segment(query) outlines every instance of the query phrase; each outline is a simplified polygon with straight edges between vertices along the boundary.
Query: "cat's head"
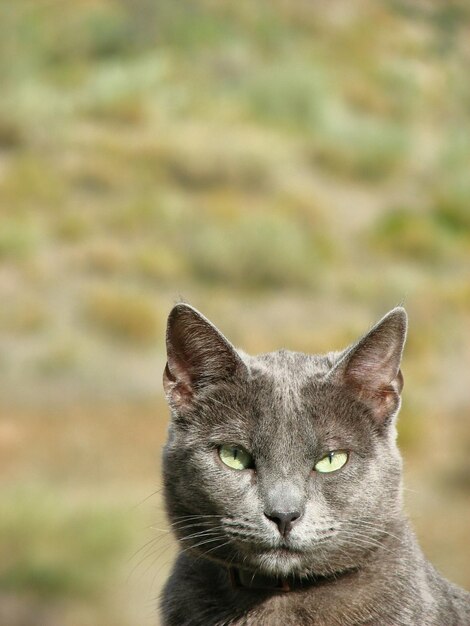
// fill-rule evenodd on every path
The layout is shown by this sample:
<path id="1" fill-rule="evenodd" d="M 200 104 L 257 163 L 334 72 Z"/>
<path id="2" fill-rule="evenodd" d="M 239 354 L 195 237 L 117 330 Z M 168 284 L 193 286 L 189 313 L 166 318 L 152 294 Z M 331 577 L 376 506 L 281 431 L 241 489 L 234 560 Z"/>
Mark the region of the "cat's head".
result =
<path id="1" fill-rule="evenodd" d="M 183 548 L 212 559 L 272 575 L 305 574 L 324 575 L 355 567 L 375 549 L 393 522 L 401 517 L 401 461 L 396 445 L 395 423 L 403 381 L 399 367 L 406 334 L 406 314 L 403 308 L 394 308 L 354 345 L 341 352 L 315 356 L 283 350 L 254 357 L 237 351 L 207 319 L 187 304 L 177 304 L 170 313 L 167 332 L 168 360 L 164 375 L 164 386 L 172 417 L 163 462 L 166 505 L 173 528 Z"/>

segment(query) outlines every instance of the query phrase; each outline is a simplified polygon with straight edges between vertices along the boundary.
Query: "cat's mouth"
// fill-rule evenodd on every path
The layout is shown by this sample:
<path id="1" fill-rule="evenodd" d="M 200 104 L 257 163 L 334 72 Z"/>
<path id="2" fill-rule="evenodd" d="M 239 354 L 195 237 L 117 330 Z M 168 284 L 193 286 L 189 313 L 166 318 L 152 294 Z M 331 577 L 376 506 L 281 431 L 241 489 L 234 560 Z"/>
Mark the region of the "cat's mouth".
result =
<path id="1" fill-rule="evenodd" d="M 278 576 L 301 575 L 311 572 L 313 568 L 321 574 L 325 569 L 325 561 L 326 555 L 322 549 L 318 550 L 319 545 L 315 546 L 311 544 L 307 545 L 287 539 L 275 544 L 251 546 L 250 553 L 247 559 L 243 561 L 246 564 L 250 563 L 252 568 L 268 575 Z M 320 542 L 323 549 L 323 542 Z"/>
<path id="2" fill-rule="evenodd" d="M 268 575 L 281 576 L 287 576 L 300 569 L 304 570 L 302 553 L 298 550 L 287 547 L 276 547 L 259 553 L 255 559 L 255 566 L 262 572 Z"/>
<path id="3" fill-rule="evenodd" d="M 265 559 L 276 564 L 275 568 L 276 572 L 280 568 L 284 573 L 289 572 L 300 561 L 303 561 L 303 554 L 298 550 L 291 549 L 286 547 L 272 549 L 261 556 L 262 559 Z"/>
<path id="4" fill-rule="evenodd" d="M 300 554 L 302 550 L 300 550 L 288 545 L 283 545 L 276 547 L 272 548 L 267 552 L 270 553 L 270 554 L 289 557 L 296 554 Z"/>

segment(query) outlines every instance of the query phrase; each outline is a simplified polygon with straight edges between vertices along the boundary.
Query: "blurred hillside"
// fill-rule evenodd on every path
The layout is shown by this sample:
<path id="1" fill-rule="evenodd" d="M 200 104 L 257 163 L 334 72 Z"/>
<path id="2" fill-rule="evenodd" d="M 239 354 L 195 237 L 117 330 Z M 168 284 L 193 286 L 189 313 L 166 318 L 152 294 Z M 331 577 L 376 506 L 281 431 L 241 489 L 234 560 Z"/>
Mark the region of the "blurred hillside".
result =
<path id="1" fill-rule="evenodd" d="M 344 347 L 396 303 L 404 303 L 410 314 L 410 335 L 404 362 L 405 394 L 400 433 L 412 495 L 408 505 L 428 554 L 448 576 L 470 588 L 467 529 L 470 516 L 470 396 L 467 389 L 470 359 L 470 6 L 464 1 L 313 2 L 180 0 L 17 0 L 0 6 L 0 376 L 0 475 L 3 505 L 0 514 L 0 623 L 4 626 L 143 626 L 153 623 L 153 600 L 171 561 L 172 546 L 159 529 L 154 542 L 132 557 L 149 536 L 148 525 L 164 528 L 158 494 L 135 506 L 158 488 L 158 452 L 165 435 L 167 415 L 161 393 L 166 315 L 176 299 L 185 298 L 212 319 L 234 343 L 253 353 L 287 347 L 313 353 Z"/>

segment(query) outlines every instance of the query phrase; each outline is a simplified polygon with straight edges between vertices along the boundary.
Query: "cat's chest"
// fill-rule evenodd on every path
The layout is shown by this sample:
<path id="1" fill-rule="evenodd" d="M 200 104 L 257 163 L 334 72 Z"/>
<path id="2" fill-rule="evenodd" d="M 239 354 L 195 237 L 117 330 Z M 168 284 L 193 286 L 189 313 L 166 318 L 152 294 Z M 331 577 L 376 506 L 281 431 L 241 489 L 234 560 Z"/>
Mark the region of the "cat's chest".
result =
<path id="1" fill-rule="evenodd" d="M 264 599 L 258 603 L 253 603 L 253 605 L 245 615 L 230 622 L 230 626 L 296 626 L 300 624 L 318 624 L 318 626 L 326 626 L 326 622 L 318 615 L 318 611 L 311 606 L 312 602 L 298 596 L 298 594 L 292 594 L 288 597 L 282 596 L 275 596 Z M 327 625 L 332 626 L 331 622 Z"/>
<path id="2" fill-rule="evenodd" d="M 200 561 L 192 567 L 186 557 L 180 555 L 174 572 L 165 590 L 163 604 L 166 626 L 346 626 L 388 626 L 399 624 L 406 626 L 461 626 L 461 622 L 436 620 L 429 617 L 432 612 L 415 586 L 412 578 L 407 580 L 405 574 L 390 565 L 382 575 L 375 571 L 358 573 L 347 578 L 288 592 L 261 592 L 233 587 L 225 570 L 212 563 Z"/>
<path id="3" fill-rule="evenodd" d="M 343 624 L 354 626 L 381 626 L 384 625 L 373 616 L 375 612 L 369 604 L 368 599 L 359 597 L 353 602 L 344 602 L 344 598 L 331 593 L 325 593 L 320 590 L 280 594 L 276 594 L 270 597 L 260 598 L 258 602 L 253 602 L 248 612 L 244 615 L 229 622 L 230 626 L 299 626 L 299 624 L 311 624 L 317 626 L 332 626 Z"/>

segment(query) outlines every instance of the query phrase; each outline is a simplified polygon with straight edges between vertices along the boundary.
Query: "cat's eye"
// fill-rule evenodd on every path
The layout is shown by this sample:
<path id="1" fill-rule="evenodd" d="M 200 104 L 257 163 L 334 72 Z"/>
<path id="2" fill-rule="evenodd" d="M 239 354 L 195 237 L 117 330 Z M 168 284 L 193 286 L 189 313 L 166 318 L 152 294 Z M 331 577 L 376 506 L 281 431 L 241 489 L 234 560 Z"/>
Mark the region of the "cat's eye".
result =
<path id="1" fill-rule="evenodd" d="M 348 459 L 348 453 L 343 451 L 333 451 L 330 452 L 317 462 L 314 469 L 321 473 L 328 473 L 336 471 L 342 468 L 346 463 Z"/>
<path id="2" fill-rule="evenodd" d="M 250 454 L 240 447 L 227 445 L 222 445 L 219 449 L 219 456 L 223 463 L 229 467 L 236 470 L 245 470 L 253 467 L 253 460 Z"/>

